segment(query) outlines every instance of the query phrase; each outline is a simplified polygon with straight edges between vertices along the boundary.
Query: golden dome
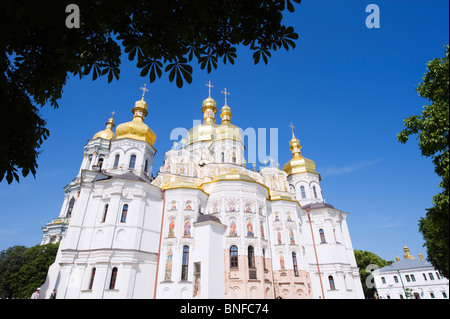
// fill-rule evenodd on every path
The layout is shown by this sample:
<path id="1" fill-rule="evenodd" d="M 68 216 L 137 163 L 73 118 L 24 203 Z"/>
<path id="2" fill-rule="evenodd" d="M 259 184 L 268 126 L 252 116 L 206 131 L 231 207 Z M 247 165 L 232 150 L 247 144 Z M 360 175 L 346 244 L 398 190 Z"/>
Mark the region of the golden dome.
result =
<path id="1" fill-rule="evenodd" d="M 235 140 L 242 141 L 242 137 L 240 129 L 236 126 L 231 123 L 231 116 L 232 118 L 231 108 L 227 105 L 226 98 L 225 101 L 225 105 L 222 107 L 220 116 L 222 120 L 222 124 L 216 127 L 215 138 L 216 140 L 227 139 L 231 139 Z M 225 91 L 226 93 L 226 88 Z"/>
<path id="2" fill-rule="evenodd" d="M 215 135 L 215 131 L 218 125 L 213 123 L 205 123 L 198 125 L 190 129 L 186 137 L 186 145 L 201 141 L 209 141 L 213 140 Z"/>
<path id="3" fill-rule="evenodd" d="M 410 252 L 409 248 L 405 245 L 403 248 L 404 252 L 405 252 L 404 257 L 406 259 L 412 259 L 416 260 L 415 259 L 410 253 Z"/>
<path id="4" fill-rule="evenodd" d="M 203 101 L 202 106 L 203 119 L 203 123 L 192 128 L 191 128 L 186 137 L 186 145 L 201 141 L 210 141 L 214 139 L 215 134 L 215 130 L 217 126 L 215 123 L 215 114 L 217 111 L 216 104 L 216 100 L 212 99 L 209 90 L 209 96 Z M 212 87 L 212 86 L 213 85 L 206 85 Z"/>
<path id="5" fill-rule="evenodd" d="M 247 175 L 241 173 L 237 170 L 234 168 L 227 172 L 227 173 L 216 176 L 213 179 L 213 181 L 226 181 L 239 180 L 243 181 L 256 182 L 254 179 Z"/>
<path id="6" fill-rule="evenodd" d="M 109 140 L 112 140 L 115 136 L 114 132 L 111 130 L 115 127 L 114 123 L 114 119 L 111 117 L 106 124 L 106 129 L 98 132 L 93 136 L 93 139 L 101 138 Z"/>
<path id="7" fill-rule="evenodd" d="M 156 139 L 156 135 L 144 122 L 144 117 L 148 114 L 147 110 L 148 106 L 146 102 L 142 99 L 143 100 L 136 101 L 134 107 L 132 111 L 134 115 L 132 121 L 121 124 L 117 126 L 116 133 L 116 139 L 130 138 L 136 140 L 145 141 L 152 145 L 154 144 Z"/>
<path id="8" fill-rule="evenodd" d="M 302 156 L 301 151 L 301 146 L 299 140 L 295 137 L 293 132 L 292 140 L 291 138 L 290 143 L 291 146 L 290 148 L 293 156 L 291 160 L 283 166 L 283 171 L 285 171 L 288 175 L 292 174 L 308 172 L 319 174 L 315 170 L 315 162 Z"/>
<path id="9" fill-rule="evenodd" d="M 216 108 L 216 101 L 209 96 L 209 97 L 205 99 L 202 103 L 202 111 L 203 113 L 206 108 Z"/>

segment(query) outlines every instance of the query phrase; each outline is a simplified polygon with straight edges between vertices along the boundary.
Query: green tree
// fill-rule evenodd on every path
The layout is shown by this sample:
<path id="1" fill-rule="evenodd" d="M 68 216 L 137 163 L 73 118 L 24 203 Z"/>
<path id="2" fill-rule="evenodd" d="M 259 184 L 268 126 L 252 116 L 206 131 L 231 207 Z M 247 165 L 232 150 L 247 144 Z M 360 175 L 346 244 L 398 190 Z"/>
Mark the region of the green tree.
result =
<path id="1" fill-rule="evenodd" d="M 431 157 L 437 174 L 441 179 L 439 186 L 442 191 L 433 197 L 433 207 L 427 209 L 426 216 L 419 219 L 419 230 L 424 238 L 427 251 L 428 259 L 436 269 L 442 272 L 445 277 L 449 278 L 449 48 L 447 44 L 444 58 L 435 58 L 427 64 L 427 72 L 423 78 L 423 82 L 419 84 L 416 90 L 420 96 L 429 100 L 431 104 L 424 106 L 421 115 L 412 115 L 404 120 L 405 129 L 398 134 L 398 140 L 402 143 L 406 143 L 411 135 L 417 135 L 422 156 Z"/>
<path id="2" fill-rule="evenodd" d="M 0 181 L 6 176 L 6 182 L 19 181 L 19 169 L 24 177 L 31 173 L 36 174 L 38 150 L 50 132 L 45 128 L 46 122 L 39 115 L 39 107 L 48 103 L 56 109 L 67 78 L 71 74 L 81 78 L 91 74 L 93 80 L 106 75 L 108 82 L 119 78 L 122 53 L 131 61 L 136 61 L 136 65 L 141 71 L 140 75 L 153 82 L 166 73 L 170 81 L 181 87 L 184 82 L 192 83 L 192 63 L 198 63 L 201 69 L 210 72 L 221 64 L 234 63 L 239 45 L 247 47 L 252 51 L 254 64 L 262 61 L 267 64 L 272 52 L 281 49 L 288 50 L 295 47 L 295 41 L 298 37 L 293 28 L 282 24 L 283 11 L 295 12 L 293 3 L 300 3 L 300 0 L 139 0 L 48 0 L 44 1 L 24 0 L 3 0 L 0 15 L 0 102 L 2 114 L 0 118 L 0 139 Z M 80 28 L 66 28 L 66 20 L 73 12 L 66 13 L 66 6 L 73 3 L 79 6 Z"/>
<path id="3" fill-rule="evenodd" d="M 15 273 L 13 282 L 14 296 L 16 298 L 26 299 L 30 297 L 33 292 L 45 282 L 48 269 L 55 260 L 59 245 L 59 243 L 55 244 L 37 245 L 27 249 L 22 256 L 23 260 L 23 264 L 17 273 Z"/>
<path id="4" fill-rule="evenodd" d="M 15 275 L 23 264 L 23 260 L 22 256 L 24 252 L 27 248 L 24 246 L 14 246 L 0 252 L 0 299 L 10 299 L 14 297 L 13 288 Z"/>
<path id="5" fill-rule="evenodd" d="M 24 246 L 14 246 L 0 252 L 0 298 L 13 298 L 26 299 L 30 297 L 33 292 L 45 282 L 46 277 L 49 267 L 55 260 L 59 244 L 54 244 L 38 245 L 28 248 Z"/>
<path id="6" fill-rule="evenodd" d="M 359 268 L 359 272 L 362 285 L 365 297 L 370 299 L 374 298 L 374 295 L 376 291 L 374 287 L 367 287 L 366 283 L 367 277 L 372 273 L 366 269 L 370 265 L 374 265 L 380 268 L 387 266 L 390 262 L 383 259 L 374 253 L 367 251 L 358 250 L 354 250 L 354 253 L 357 265 Z M 369 267 L 369 269 L 374 269 L 373 267 Z M 373 283 L 373 278 L 371 282 Z"/>

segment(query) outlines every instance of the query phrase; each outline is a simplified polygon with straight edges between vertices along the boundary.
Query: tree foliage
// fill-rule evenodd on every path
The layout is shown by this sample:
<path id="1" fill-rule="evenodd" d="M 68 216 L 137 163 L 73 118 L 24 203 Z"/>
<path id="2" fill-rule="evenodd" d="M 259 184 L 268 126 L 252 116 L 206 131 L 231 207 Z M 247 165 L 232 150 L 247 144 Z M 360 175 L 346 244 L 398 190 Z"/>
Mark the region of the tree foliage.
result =
<path id="1" fill-rule="evenodd" d="M 14 246 L 7 249 L 0 253 L 0 298 L 5 298 L 28 299 L 34 291 L 44 283 L 47 275 L 48 269 L 55 259 L 60 243 L 56 244 L 37 245 L 29 248 L 22 246 Z"/>
<path id="2" fill-rule="evenodd" d="M 420 96 L 429 100 L 432 104 L 424 106 L 421 115 L 412 115 L 404 120 L 405 129 L 398 134 L 398 140 L 402 143 L 406 143 L 411 135 L 417 135 L 421 155 L 432 158 L 436 173 L 441 179 L 439 186 L 442 191 L 433 197 L 433 207 L 427 209 L 426 216 L 419 220 L 419 230 L 424 236 L 428 259 L 436 269 L 440 271 L 449 279 L 449 141 L 449 48 L 447 44 L 444 58 L 436 58 L 428 63 L 427 72 L 418 86 L 417 91 Z"/>
<path id="3" fill-rule="evenodd" d="M 283 11 L 294 12 L 294 4 L 302 0 L 162 0 L 50 0 L 44 1 L 24 0 L 3 0 L 0 15 L 0 103 L 2 110 L 0 121 L 2 143 L 0 149 L 0 182 L 6 174 L 6 182 L 19 181 L 18 168 L 24 177 L 30 172 L 35 176 L 37 165 L 38 149 L 50 133 L 45 127 L 46 122 L 39 115 L 37 107 L 48 103 L 56 108 L 69 74 L 81 77 L 92 75 L 93 80 L 106 75 L 108 82 L 119 78 L 122 50 L 130 61 L 135 61 L 143 76 L 154 82 L 164 74 L 179 87 L 192 82 L 193 64 L 198 63 L 201 69 L 210 72 L 221 64 L 234 64 L 238 46 L 250 47 L 255 65 L 261 61 L 267 64 L 272 52 L 281 49 L 288 50 L 295 47 L 295 41 L 298 37 L 293 28 L 282 24 Z M 67 4 L 78 4 L 80 11 L 80 28 L 67 29 L 65 22 L 68 15 L 65 11 Z"/>
<path id="4" fill-rule="evenodd" d="M 367 271 L 367 267 L 370 265 L 375 265 L 380 268 L 387 266 L 390 262 L 383 259 L 374 253 L 367 251 L 358 250 L 354 250 L 354 253 L 357 265 L 359 268 L 359 272 L 364 294 L 366 298 L 370 299 L 374 298 L 374 295 L 376 291 L 374 287 L 368 288 L 366 284 L 367 277 L 372 273 Z"/>

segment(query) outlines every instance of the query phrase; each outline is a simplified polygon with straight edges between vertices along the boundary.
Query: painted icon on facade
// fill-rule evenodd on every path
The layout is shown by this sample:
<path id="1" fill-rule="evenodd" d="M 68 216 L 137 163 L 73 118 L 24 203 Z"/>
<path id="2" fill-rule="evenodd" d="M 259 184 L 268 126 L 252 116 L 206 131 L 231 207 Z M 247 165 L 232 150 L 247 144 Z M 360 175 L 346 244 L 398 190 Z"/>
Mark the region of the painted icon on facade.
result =
<path id="1" fill-rule="evenodd" d="M 168 237 L 172 237 L 170 238 L 174 237 L 174 232 L 175 224 L 174 219 L 171 219 L 169 224 L 169 228 Z"/>
<path id="2" fill-rule="evenodd" d="M 230 223 L 230 227 L 229 236 L 232 237 L 236 237 L 237 235 L 236 227 L 236 223 L 234 219 L 232 219 Z"/>
<path id="3" fill-rule="evenodd" d="M 184 237 L 191 237 L 191 223 L 190 219 L 186 219 L 184 227 Z"/>
<path id="4" fill-rule="evenodd" d="M 172 264 L 173 251 L 172 250 L 172 245 L 169 245 L 167 248 L 167 253 L 165 271 L 164 280 L 171 280 Z"/>

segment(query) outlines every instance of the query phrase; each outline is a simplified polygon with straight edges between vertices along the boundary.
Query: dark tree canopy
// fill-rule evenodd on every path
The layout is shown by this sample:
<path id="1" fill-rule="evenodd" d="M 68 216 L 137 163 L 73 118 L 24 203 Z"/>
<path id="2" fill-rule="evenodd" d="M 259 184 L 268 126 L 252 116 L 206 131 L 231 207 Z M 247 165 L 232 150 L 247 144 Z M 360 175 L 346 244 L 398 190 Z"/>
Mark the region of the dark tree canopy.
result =
<path id="1" fill-rule="evenodd" d="M 283 11 L 294 12 L 294 3 L 300 3 L 300 0 L 149 0 L 67 0 L 25 1 L 3 0 L 0 15 L 0 69 L 0 102 L 2 113 L 0 124 L 4 130 L 0 133 L 2 141 L 0 148 L 0 182 L 5 176 L 8 182 L 19 181 L 18 168 L 24 177 L 30 172 L 35 176 L 37 165 L 38 148 L 49 135 L 44 119 L 40 119 L 38 106 L 43 106 L 48 103 L 56 108 L 68 75 L 85 76 L 92 74 L 92 79 L 107 75 L 108 82 L 119 78 L 122 50 L 126 53 L 130 61 L 135 61 L 143 76 L 153 82 L 165 73 L 179 87 L 192 81 L 193 63 L 198 63 L 201 69 L 210 72 L 221 63 L 235 63 L 238 46 L 248 46 L 252 52 L 255 65 L 261 61 L 267 64 L 274 50 L 295 48 L 295 41 L 298 37 L 293 28 L 282 24 Z M 72 3 L 78 5 L 80 12 L 80 28 L 66 28 L 66 19 L 70 13 L 66 13 L 66 6 Z"/>
<path id="2" fill-rule="evenodd" d="M 405 129 L 398 134 L 398 140 L 403 143 L 407 142 L 410 135 L 416 135 L 419 142 L 419 147 L 423 156 L 431 157 L 437 174 L 441 179 L 440 187 L 442 191 L 433 197 L 433 207 L 427 209 L 426 216 L 419 220 L 419 230 L 424 236 L 428 259 L 434 267 L 443 273 L 445 277 L 449 278 L 449 144 L 450 140 L 449 132 L 449 47 L 447 44 L 444 58 L 436 58 L 428 63 L 427 72 L 418 86 L 417 91 L 421 97 L 425 98 L 432 104 L 424 105 L 421 115 L 412 115 L 404 120 Z"/>

